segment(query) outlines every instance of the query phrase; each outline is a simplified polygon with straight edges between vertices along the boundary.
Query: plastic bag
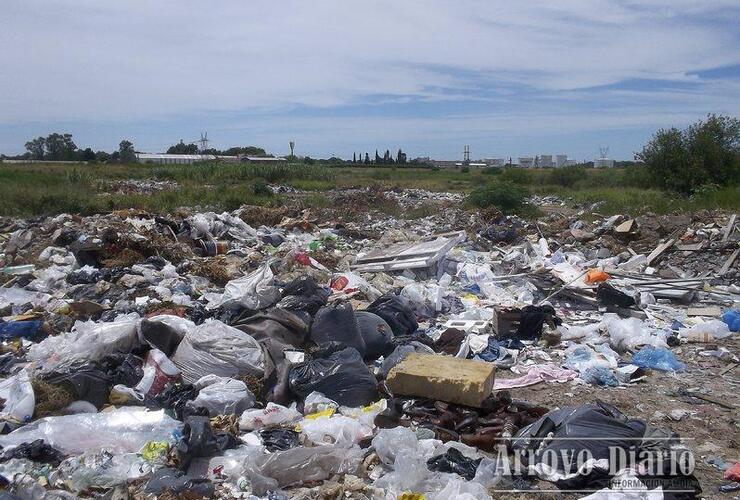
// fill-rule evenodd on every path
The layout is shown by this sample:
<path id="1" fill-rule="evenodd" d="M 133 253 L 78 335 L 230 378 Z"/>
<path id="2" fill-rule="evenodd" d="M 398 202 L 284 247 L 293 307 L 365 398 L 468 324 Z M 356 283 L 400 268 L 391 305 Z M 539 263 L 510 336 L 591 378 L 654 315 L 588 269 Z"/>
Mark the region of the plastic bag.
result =
<path id="1" fill-rule="evenodd" d="M 343 343 L 346 346 L 355 348 L 361 355 L 365 356 L 365 343 L 359 329 L 354 311 L 349 303 L 334 303 L 323 307 L 318 311 L 311 326 L 310 335 L 311 340 L 317 344 L 334 341 Z"/>
<path id="2" fill-rule="evenodd" d="M 261 496 L 265 495 L 268 489 L 284 488 L 289 486 L 326 479 L 335 474 L 350 474 L 355 473 L 362 460 L 363 452 L 359 447 L 346 448 L 331 446 L 310 447 L 300 447 L 250 458 L 248 465 L 248 474 L 252 480 L 253 494 Z"/>
<path id="3" fill-rule="evenodd" d="M 26 359 L 39 363 L 41 371 L 48 371 L 68 366 L 77 361 L 98 361 L 110 354 L 117 353 L 128 353 L 139 344 L 136 332 L 136 325 L 139 318 L 137 314 L 133 314 L 117 317 L 115 321 L 106 323 L 84 322 L 76 322 L 71 332 L 48 338 L 37 344 L 32 345 Z"/>
<path id="4" fill-rule="evenodd" d="M 399 427 L 388 429 L 380 429 L 372 441 L 372 445 L 382 463 L 393 468 L 397 456 L 400 452 L 415 450 L 418 446 L 418 440 L 415 433 L 406 427 L 399 426 Z"/>
<path id="5" fill-rule="evenodd" d="M 180 370 L 167 357 L 163 352 L 156 349 L 151 349 L 148 353 L 143 369 L 143 376 L 134 389 L 139 394 L 143 397 L 153 397 L 160 393 L 168 386 L 175 383 L 181 378 Z"/>
<path id="6" fill-rule="evenodd" d="M 5 340 L 10 340 L 18 338 L 32 339 L 38 335 L 44 322 L 40 320 L 18 321 L 10 321 L 6 322 L 0 320 L 0 339 Z"/>
<path id="7" fill-rule="evenodd" d="M 298 432 L 288 429 L 268 429 L 260 431 L 259 435 L 266 449 L 271 452 L 280 451 L 284 451 L 288 449 L 297 447 L 300 443 L 299 439 L 300 435 Z"/>
<path id="8" fill-rule="evenodd" d="M 66 454 L 81 454 L 87 451 L 98 452 L 104 449 L 117 453 L 135 452 L 142 448 L 148 441 L 174 441 L 173 434 L 181 429 L 182 423 L 170 417 L 162 411 L 149 411 L 140 408 L 124 407 L 116 410 L 93 414 L 83 414 L 48 417 L 37 420 L 9 434 L 0 436 L 0 446 L 5 447 L 41 439 L 50 445 Z"/>
<path id="9" fill-rule="evenodd" d="M 609 342 L 613 349 L 620 353 L 635 349 L 641 346 L 648 345 L 656 347 L 667 347 L 665 341 L 659 336 L 655 330 L 640 320 L 632 317 L 624 319 L 613 313 L 605 313 L 602 319 L 601 326 L 605 328 L 609 335 Z"/>
<path id="10" fill-rule="evenodd" d="M 586 275 L 585 280 L 586 283 L 591 284 L 606 281 L 612 277 L 601 269 L 595 269 L 591 268 L 593 269 L 589 269 Z"/>
<path id="11" fill-rule="evenodd" d="M 721 317 L 722 321 L 727 324 L 730 331 L 733 332 L 740 332 L 740 310 L 736 309 L 737 310 L 728 310 L 723 313 Z"/>
<path id="12" fill-rule="evenodd" d="M 341 415 L 335 415 L 330 417 L 322 417 L 314 419 L 303 419 L 299 424 L 301 431 L 307 438 L 311 442 L 317 445 L 333 445 L 339 447 L 349 448 L 366 438 L 372 436 L 372 427 L 368 427 L 361 424 L 358 420 Z"/>
<path id="13" fill-rule="evenodd" d="M 225 378 L 214 375 L 208 375 L 195 382 L 195 387 L 200 389 L 198 395 L 193 402 L 196 406 L 202 407 L 207 409 L 210 416 L 233 414 L 241 414 L 246 410 L 253 407 L 255 402 L 255 397 L 249 390 L 244 382 L 229 378 Z"/>
<path id="14" fill-rule="evenodd" d="M 457 448 L 449 448 L 446 453 L 431 458 L 427 461 L 427 465 L 430 470 L 439 472 L 454 473 L 459 475 L 468 480 L 472 480 L 475 476 L 476 470 L 482 459 L 472 459 L 465 456 Z"/>
<path id="15" fill-rule="evenodd" d="M 230 281 L 225 285 L 223 295 L 211 297 L 206 309 L 214 309 L 221 306 L 228 307 L 236 306 L 254 310 L 264 309 L 277 303 L 280 298 L 279 288 L 273 284 L 274 274 L 267 263 L 250 274 L 240 278 Z"/>
<path id="16" fill-rule="evenodd" d="M 21 423 L 30 421 L 33 415 L 35 407 L 35 396 L 28 372 L 24 369 L 19 372 L 16 375 L 0 381 L 0 397 L 3 401 L 3 407 L 0 415 L 0 419 L 5 420 L 10 420 L 16 423 Z"/>
<path id="17" fill-rule="evenodd" d="M 250 336 L 242 331 L 227 325 L 217 320 L 209 319 L 186 334 L 176 351 L 171 360 L 182 372 L 183 378 L 186 382 L 193 383 L 205 375 L 212 374 L 228 377 L 240 374 L 247 374 L 262 377 L 264 368 L 264 358 L 260 344 Z"/>
<path id="18" fill-rule="evenodd" d="M 375 300 L 366 310 L 379 316 L 387 322 L 396 336 L 407 335 L 414 333 L 419 327 L 413 312 L 409 307 L 404 299 L 392 293 L 388 293 Z"/>
<path id="19" fill-rule="evenodd" d="M 293 408 L 288 408 L 271 402 L 263 409 L 257 409 L 245 411 L 241 416 L 239 420 L 239 426 L 240 430 L 256 430 L 278 426 L 298 421 L 302 415 Z"/>
<path id="20" fill-rule="evenodd" d="M 443 489 L 436 493 L 432 493 L 426 496 L 430 500 L 448 500 L 452 499 L 459 500 L 490 500 L 492 497 L 488 493 L 485 487 L 478 483 L 474 482 L 470 482 L 458 479 L 448 481 Z"/>
<path id="21" fill-rule="evenodd" d="M 98 453 L 86 454 L 81 456 L 69 458 L 62 463 L 59 468 L 69 478 L 68 483 L 71 489 L 76 492 L 81 492 L 93 488 L 111 488 L 143 477 L 153 472 L 154 466 L 146 461 L 137 453 L 112 454 L 106 451 Z"/>
<path id="22" fill-rule="evenodd" d="M 647 346 L 633 355 L 631 363 L 643 368 L 655 369 L 663 371 L 682 372 L 686 370 L 686 365 L 676 359 L 675 355 L 669 350 L 665 348 L 655 348 L 651 346 Z"/>
<path id="23" fill-rule="evenodd" d="M 288 378 L 290 390 L 304 398 L 312 392 L 317 391 L 340 404 L 353 407 L 365 405 L 377 399 L 377 384 L 376 379 L 365 364 L 359 352 L 355 349 L 338 344 L 330 343 L 322 346 L 320 350 L 313 353 L 314 358 L 310 360 L 291 367 Z"/>
<path id="24" fill-rule="evenodd" d="M 374 360 L 386 355 L 393 350 L 393 333 L 390 327 L 384 319 L 372 313 L 365 311 L 356 311 L 355 316 L 360 333 L 364 341 L 365 347 L 364 359 L 369 360 Z"/>
<path id="25" fill-rule="evenodd" d="M 692 340 L 695 339 L 704 339 L 703 341 L 709 342 L 726 338 L 732 335 L 727 323 L 723 320 L 718 320 L 714 320 L 706 321 L 695 325 L 689 329 L 680 330 L 680 337 Z"/>
<path id="26" fill-rule="evenodd" d="M 160 350 L 170 357 L 173 354 L 188 331 L 195 329 L 196 325 L 191 321 L 187 319 L 172 315 L 157 315 L 141 320 L 137 325 L 137 332 L 141 343 L 147 343 L 153 347 Z"/>

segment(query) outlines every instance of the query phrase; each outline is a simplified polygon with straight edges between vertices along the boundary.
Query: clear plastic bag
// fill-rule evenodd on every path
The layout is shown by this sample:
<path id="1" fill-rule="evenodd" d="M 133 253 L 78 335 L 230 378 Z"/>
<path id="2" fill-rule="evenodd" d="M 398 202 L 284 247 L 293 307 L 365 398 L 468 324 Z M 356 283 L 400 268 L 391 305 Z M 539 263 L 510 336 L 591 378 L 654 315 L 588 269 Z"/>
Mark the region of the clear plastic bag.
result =
<path id="1" fill-rule="evenodd" d="M 166 415 L 163 410 L 157 411 L 149 411 L 140 408 L 125 407 L 114 410 L 93 414 L 82 414 L 48 417 L 37 420 L 9 434 L 0 436 L 0 446 L 5 447 L 41 439 L 51 446 L 67 454 L 81 454 L 85 452 L 99 452 L 104 449 L 117 453 L 135 452 L 142 448 L 148 441 L 167 441 L 174 442 L 174 433 L 182 428 L 182 423 Z"/>
<path id="2" fill-rule="evenodd" d="M 41 342 L 32 346 L 29 351 L 27 359 L 38 363 L 41 370 L 46 371 L 56 370 L 68 366 L 77 361 L 98 361 L 110 354 L 119 353 L 128 353 L 139 344 L 136 329 L 136 325 L 139 317 L 136 313 L 117 317 L 114 322 L 96 323 L 92 321 L 82 322 L 76 322 L 71 332 L 47 338 Z"/>
<path id="3" fill-rule="evenodd" d="M 214 375 L 208 375 L 195 382 L 195 387 L 201 389 L 193 403 L 197 406 L 203 407 L 207 409 L 210 416 L 234 414 L 241 414 L 246 410 L 253 407 L 255 402 L 255 397 L 249 390 L 244 382 L 229 378 L 225 378 Z"/>
<path id="4" fill-rule="evenodd" d="M 205 375 L 213 374 L 225 377 L 230 377 L 240 374 L 247 374 L 262 377 L 264 369 L 264 359 L 261 346 L 255 339 L 240 330 L 227 325 L 217 320 L 207 320 L 193 330 L 189 331 L 180 343 L 171 360 L 182 371 L 183 379 L 189 383 L 193 383 Z"/>
<path id="5" fill-rule="evenodd" d="M 669 350 L 665 348 L 656 348 L 647 346 L 633 355 L 631 363 L 644 368 L 655 369 L 663 371 L 682 372 L 686 370 L 686 365 L 676 359 L 675 355 Z"/>
<path id="6" fill-rule="evenodd" d="M 388 466 L 393 467 L 397 456 L 404 451 L 414 451 L 418 446 L 418 440 L 415 433 L 408 428 L 399 426 L 391 429 L 380 429 L 372 441 L 372 445 L 382 463 Z"/>
<path id="7" fill-rule="evenodd" d="M 238 427 L 242 430 L 259 430 L 298 421 L 302 416 L 298 411 L 293 408 L 288 408 L 281 405 L 269 402 L 264 409 L 257 409 L 245 411 L 240 418 Z"/>
<path id="8" fill-rule="evenodd" d="M 17 423 L 21 423 L 29 421 L 33 416 L 35 405 L 35 396 L 27 370 L 22 370 L 16 375 L 0 381 L 0 397 L 3 401 L 2 413 L 0 413 L 0 419 L 5 420 L 11 420 Z"/>
<path id="9" fill-rule="evenodd" d="M 332 445 L 338 447 L 349 448 L 372 435 L 372 427 L 365 426 L 357 420 L 352 418 L 341 415 L 335 415 L 330 417 L 321 417 L 313 419 L 303 419 L 299 424 L 301 431 L 309 441 L 317 445 Z"/>
<path id="10" fill-rule="evenodd" d="M 212 297 L 207 306 L 208 309 L 214 309 L 221 306 L 238 306 L 253 310 L 263 309 L 277 303 L 280 299 L 280 292 L 278 287 L 273 284 L 274 275 L 268 263 L 250 274 L 228 282 L 225 286 L 223 294 Z"/>

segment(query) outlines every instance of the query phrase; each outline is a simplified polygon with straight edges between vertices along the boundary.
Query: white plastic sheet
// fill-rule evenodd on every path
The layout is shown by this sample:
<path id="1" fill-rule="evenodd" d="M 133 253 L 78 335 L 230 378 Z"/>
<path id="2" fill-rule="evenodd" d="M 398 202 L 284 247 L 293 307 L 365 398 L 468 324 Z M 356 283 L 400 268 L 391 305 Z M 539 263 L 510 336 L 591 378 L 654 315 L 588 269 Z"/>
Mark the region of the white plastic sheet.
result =
<path id="1" fill-rule="evenodd" d="M 175 441 L 173 432 L 181 430 L 182 423 L 166 415 L 163 410 L 151 411 L 136 407 L 125 407 L 114 410 L 93 414 L 82 414 L 48 417 L 37 420 L 9 434 L 0 436 L 0 447 L 14 446 L 41 438 L 48 444 L 66 454 L 81 454 L 85 452 L 98 452 L 104 449 L 117 453 L 137 452 L 149 441 Z"/>

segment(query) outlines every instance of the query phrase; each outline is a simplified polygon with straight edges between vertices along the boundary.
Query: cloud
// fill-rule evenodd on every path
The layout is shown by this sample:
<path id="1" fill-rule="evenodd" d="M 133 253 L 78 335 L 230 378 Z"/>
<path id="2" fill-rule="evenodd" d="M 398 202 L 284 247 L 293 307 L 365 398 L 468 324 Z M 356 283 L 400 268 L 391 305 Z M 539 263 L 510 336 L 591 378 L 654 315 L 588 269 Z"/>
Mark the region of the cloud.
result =
<path id="1" fill-rule="evenodd" d="M 709 82 L 696 75 L 704 70 L 740 64 L 740 34 L 728 19 L 737 19 L 740 11 L 737 1 L 711 0 L 699 3 L 688 0 L 492 1 L 379 0 L 372 2 L 333 0 L 297 1 L 224 1 L 213 4 L 184 0 L 102 2 L 95 0 L 6 0 L 0 26 L 0 124 L 71 122 L 113 125 L 161 119 L 170 124 L 194 115 L 221 123 L 224 116 L 247 114 L 289 125 L 296 110 L 332 111 L 393 103 L 413 114 L 419 103 L 438 103 L 421 111 L 429 113 L 426 123 L 434 126 L 456 115 L 457 105 L 470 110 L 470 123 L 501 119 L 502 110 L 514 116 L 530 116 L 530 101 L 542 107 L 537 113 L 546 124 L 566 114 L 556 103 L 577 106 L 580 121 L 599 108 L 620 115 L 613 103 L 650 104 L 639 111 L 652 122 L 668 113 L 666 106 L 678 106 L 673 114 L 690 114 L 737 97 L 736 81 Z M 647 89 L 642 94 L 618 93 L 621 82 L 651 80 L 695 83 L 697 87 L 680 93 L 673 89 Z M 625 121 L 610 115 L 608 123 Z M 324 116 L 324 122 L 340 119 Z"/>

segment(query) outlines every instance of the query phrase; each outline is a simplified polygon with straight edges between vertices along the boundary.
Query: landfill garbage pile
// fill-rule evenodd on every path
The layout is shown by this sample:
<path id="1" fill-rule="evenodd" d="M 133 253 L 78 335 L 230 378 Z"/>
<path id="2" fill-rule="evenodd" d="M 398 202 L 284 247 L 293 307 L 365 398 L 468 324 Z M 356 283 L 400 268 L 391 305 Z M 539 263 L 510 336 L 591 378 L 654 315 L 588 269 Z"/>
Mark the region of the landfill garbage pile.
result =
<path id="1" fill-rule="evenodd" d="M 0 219 L 1 410 L 0 473 L 8 498 L 323 498 L 488 499 L 499 492 L 582 491 L 590 498 L 687 498 L 737 489 L 737 443 L 689 442 L 705 411 L 724 431 L 737 434 L 737 406 L 730 396 L 737 387 L 740 296 L 736 216 L 705 213 L 693 217 L 603 217 L 586 211 L 561 213 L 568 205 L 560 199 L 533 200 L 556 208 L 536 221 L 503 216 L 494 210 L 472 213 L 459 208 L 460 194 L 399 190 L 380 195 L 407 210 L 428 202 L 444 208 L 425 218 L 406 219 L 373 211 L 248 207 L 222 213 L 181 210 L 177 215 L 157 215 L 133 210 L 86 217 L 64 214 L 43 219 Z M 376 191 L 350 190 L 335 194 L 345 204 L 365 207 Z M 659 395 L 669 394 L 675 406 L 647 407 Z M 563 452 L 584 460 L 557 460 Z"/>

